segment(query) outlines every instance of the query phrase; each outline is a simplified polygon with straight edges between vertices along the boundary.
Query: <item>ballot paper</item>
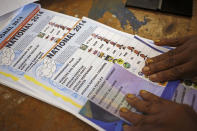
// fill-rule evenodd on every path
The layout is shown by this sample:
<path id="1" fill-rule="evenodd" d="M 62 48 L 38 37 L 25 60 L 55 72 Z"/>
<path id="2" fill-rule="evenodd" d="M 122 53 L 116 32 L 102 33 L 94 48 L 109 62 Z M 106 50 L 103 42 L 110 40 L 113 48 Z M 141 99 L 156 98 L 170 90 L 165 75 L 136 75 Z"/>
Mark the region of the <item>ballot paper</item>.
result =
<path id="1" fill-rule="evenodd" d="M 129 106 L 125 99 L 125 95 L 129 93 L 139 95 L 139 91 L 143 89 L 151 92 L 166 99 L 171 99 L 179 82 L 175 81 L 162 83 L 154 83 L 148 80 L 141 71 L 146 59 L 161 54 L 171 49 L 168 47 L 159 47 L 153 44 L 151 40 L 145 39 L 139 36 L 129 34 L 119 31 L 95 21 L 85 17 L 79 19 L 57 13 L 40 8 L 38 4 L 29 4 L 15 17 L 7 27 L 0 32 L 0 75 L 1 83 L 46 102 L 71 113 L 89 124 L 99 130 L 122 130 L 122 126 L 126 121 L 118 115 L 120 107 L 126 107 L 132 111 L 136 112 L 135 108 Z"/>
<path id="2" fill-rule="evenodd" d="M 29 44 L 39 35 L 39 39 L 44 32 L 46 35 L 45 37 L 46 43 L 53 45 L 59 39 L 70 30 L 79 19 L 74 17 L 68 16 L 62 14 L 47 10 L 43 9 L 40 9 L 40 6 L 36 4 L 30 4 L 26 6 L 25 6 L 21 12 L 17 15 L 5 29 L 1 31 L 1 37 L 0 39 L 1 43 L 0 45 L 2 49 L 0 51 L 0 70 L 0 82 L 5 85 L 10 86 L 10 87 L 39 99 L 43 100 L 44 97 L 45 99 L 46 93 L 40 92 L 39 92 L 32 87 L 27 88 L 23 85 L 20 84 L 20 78 L 25 74 L 22 72 L 20 72 L 16 70 L 10 66 L 12 63 L 14 59 L 18 58 L 18 57 Z M 49 100 L 48 104 L 55 100 L 47 97 L 44 101 Z M 45 31 L 48 27 L 52 27 L 50 31 Z M 40 31 L 42 30 L 44 31 L 41 35 Z M 59 101 L 56 101 L 56 107 L 58 102 Z M 44 29 L 45 25 L 47 27 Z M 38 94 L 42 94 L 43 95 L 38 95 Z M 53 22 L 56 21 L 56 23 Z"/>
<path id="3" fill-rule="evenodd" d="M 128 93 L 133 93 L 138 95 L 140 89 L 145 89 L 159 96 L 163 95 L 165 97 L 170 99 L 178 83 L 179 82 L 157 83 L 153 83 L 143 76 L 141 69 L 144 65 L 146 58 L 154 56 L 164 52 L 154 45 L 149 44 L 140 39 L 128 34 L 118 31 L 87 18 L 84 18 L 78 21 L 74 28 L 61 40 L 52 47 L 45 45 L 45 50 L 41 50 L 44 52 L 38 63 L 29 70 L 29 66 L 36 56 L 36 54 L 31 54 L 32 58 L 27 59 L 30 61 L 19 61 L 20 57 L 14 61 L 15 68 L 21 71 L 26 72 L 22 81 L 27 81 L 29 85 L 34 84 L 41 87 L 37 90 L 47 90 L 59 97 L 70 105 L 74 111 L 80 111 L 80 114 L 86 117 L 88 111 L 86 108 L 90 106 L 96 107 L 96 109 L 103 109 L 102 113 L 97 115 L 101 116 L 106 112 L 116 119 L 115 123 L 122 122 L 118 112 L 121 107 L 126 107 L 131 109 L 131 111 L 135 111 L 135 109 L 129 106 L 127 102 L 124 100 L 124 96 Z M 80 100 L 69 99 L 65 100 L 62 96 L 66 96 L 71 91 L 75 92 L 77 98 L 80 97 Z M 165 94 L 162 93 L 167 91 L 164 89 L 170 89 L 171 91 Z M 91 111 L 91 115 L 97 113 L 97 111 Z M 25 57 L 30 56 L 27 54 L 21 56 Z M 98 122 L 92 121 L 98 125 Z M 24 67 L 20 65 L 24 63 Z M 105 121 L 106 117 L 102 119 Z"/>
<path id="4" fill-rule="evenodd" d="M 20 72 L 16 70 L 10 66 L 12 64 L 13 60 L 18 58 L 18 57 L 29 44 L 38 36 L 39 38 L 43 35 L 47 35 L 45 37 L 46 43 L 53 45 L 55 43 L 69 31 L 75 24 L 79 19 L 51 11 L 40 8 L 40 6 L 36 4 L 30 4 L 23 7 L 22 11 L 11 21 L 9 25 L 0 32 L 0 39 L 1 45 L 0 43 L 1 48 L 0 53 L 0 83 L 38 99 L 53 105 L 57 107 L 72 113 L 79 118 L 88 123 L 87 119 L 85 119 L 80 115 L 76 114 L 70 106 L 66 106 L 65 102 L 63 104 L 58 101 L 59 97 L 55 96 L 53 97 L 49 97 L 48 92 L 41 92 L 36 90 L 34 86 L 29 86 L 28 88 L 25 84 L 21 84 L 20 79 L 24 74 L 24 72 Z M 66 100 L 72 99 L 76 99 L 76 93 L 70 91 L 67 95 L 61 97 Z M 102 129 L 93 123 L 91 125 L 98 129 Z M 54 92 L 55 95 L 58 95 L 57 92 Z M 46 31 L 49 27 L 51 30 Z M 78 99 L 83 100 L 79 96 Z M 40 32 L 42 29 L 42 33 Z"/>
<path id="5" fill-rule="evenodd" d="M 9 48 L 5 47 L 1 50 L 1 57 L 0 62 L 1 60 L 0 81 L 1 83 L 10 87 L 14 89 L 29 95 L 59 107 L 63 107 L 62 106 L 58 106 L 58 101 L 53 100 L 55 99 L 45 98 L 46 94 L 35 91 L 33 87 L 27 88 L 23 85 L 22 85 L 18 82 L 20 77 L 24 75 L 11 72 L 13 71 L 8 65 L 10 64 L 9 59 L 10 61 L 13 59 L 13 55 L 16 59 L 18 57 L 17 56 L 23 49 L 24 48 L 37 36 L 39 31 L 53 19 L 60 20 L 65 20 L 66 23 L 64 23 L 66 29 L 67 28 L 64 33 L 65 33 L 76 23 L 78 19 L 73 17 L 67 16 L 62 14 L 47 10 L 43 9 L 40 9 L 39 5 L 35 4 L 30 4 L 26 6 L 19 10 L 17 15 L 4 30 L 1 31 L 1 46 L 7 39 L 11 41 L 6 43 Z M 32 16 L 26 21 L 27 23 L 22 22 L 29 16 Z M 63 37 L 60 35 L 56 37 Z M 51 40 L 52 44 L 55 42 Z M 37 12 L 33 14 L 34 10 L 35 11 Z M 9 35 L 13 33 L 16 33 L 12 35 Z M 59 19 L 56 18 L 61 18 Z M 19 19 L 24 19 L 22 20 Z M 50 38 L 52 37 L 51 35 Z"/>

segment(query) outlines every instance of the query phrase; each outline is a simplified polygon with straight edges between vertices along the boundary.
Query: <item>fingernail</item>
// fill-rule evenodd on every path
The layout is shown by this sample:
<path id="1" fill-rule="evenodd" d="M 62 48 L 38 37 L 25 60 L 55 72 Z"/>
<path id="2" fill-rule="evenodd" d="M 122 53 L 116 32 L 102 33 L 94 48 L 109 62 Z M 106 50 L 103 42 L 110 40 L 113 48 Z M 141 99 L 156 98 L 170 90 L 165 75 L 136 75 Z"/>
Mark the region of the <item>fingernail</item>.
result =
<path id="1" fill-rule="evenodd" d="M 162 40 L 155 40 L 156 43 L 160 42 Z"/>
<path id="2" fill-rule="evenodd" d="M 149 76 L 145 75 L 145 78 L 149 78 Z"/>
<path id="3" fill-rule="evenodd" d="M 135 98 L 135 95 L 131 94 L 127 94 L 127 96 L 126 97 L 131 99 Z"/>
<path id="4" fill-rule="evenodd" d="M 148 59 L 145 61 L 146 65 L 153 63 L 153 60 L 152 59 Z"/>
<path id="5" fill-rule="evenodd" d="M 143 68 L 143 71 L 147 72 L 150 71 L 150 67 L 146 66 Z"/>
<path id="6" fill-rule="evenodd" d="M 160 86 L 166 86 L 168 82 L 163 82 L 161 83 L 162 82 L 158 83 Z"/>
<path id="7" fill-rule="evenodd" d="M 129 111 L 127 108 L 123 107 L 119 110 L 124 113 L 130 112 Z"/>
<path id="8" fill-rule="evenodd" d="M 150 80 L 153 80 L 157 78 L 157 75 L 155 74 L 151 75 L 149 77 Z"/>
<path id="9" fill-rule="evenodd" d="M 149 93 L 145 90 L 141 90 L 140 93 L 144 94 Z"/>
<path id="10" fill-rule="evenodd" d="M 123 127 L 124 131 L 129 131 L 129 126 L 127 125 L 123 125 Z"/>

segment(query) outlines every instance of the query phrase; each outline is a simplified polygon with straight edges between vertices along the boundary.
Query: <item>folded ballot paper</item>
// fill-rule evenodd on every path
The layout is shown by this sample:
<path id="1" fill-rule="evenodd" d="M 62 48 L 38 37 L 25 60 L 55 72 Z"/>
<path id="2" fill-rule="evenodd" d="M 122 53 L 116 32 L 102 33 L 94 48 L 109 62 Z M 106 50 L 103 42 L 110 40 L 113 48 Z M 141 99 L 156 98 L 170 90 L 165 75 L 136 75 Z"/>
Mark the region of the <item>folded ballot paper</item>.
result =
<path id="1" fill-rule="evenodd" d="M 135 108 L 131 107 L 125 100 L 125 95 L 129 93 L 138 95 L 139 91 L 143 89 L 169 100 L 174 98 L 174 93 L 179 83 L 178 81 L 174 81 L 162 83 L 153 83 L 146 78 L 141 71 L 146 59 L 163 53 L 171 49 L 167 47 L 159 47 L 154 45 L 153 41 L 134 35 L 129 34 L 119 31 L 95 21 L 85 17 L 80 19 L 43 9 L 37 4 L 33 3 L 25 6 L 21 12 L 0 32 L 0 82 L 5 85 L 36 98 L 69 112 L 99 130 L 122 130 L 122 124 L 129 123 L 119 116 L 119 108 L 126 107 L 132 111 L 136 112 Z"/>

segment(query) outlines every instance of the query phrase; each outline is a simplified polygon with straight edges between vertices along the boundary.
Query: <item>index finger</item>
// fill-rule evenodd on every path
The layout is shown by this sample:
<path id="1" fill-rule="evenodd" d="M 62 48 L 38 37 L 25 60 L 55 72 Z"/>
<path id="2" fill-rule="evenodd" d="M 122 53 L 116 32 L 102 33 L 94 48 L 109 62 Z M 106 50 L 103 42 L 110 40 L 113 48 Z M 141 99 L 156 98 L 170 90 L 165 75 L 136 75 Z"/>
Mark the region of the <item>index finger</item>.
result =
<path id="1" fill-rule="evenodd" d="M 154 82 L 164 82 L 172 80 L 176 80 L 180 79 L 189 78 L 196 76 L 197 72 L 197 70 L 195 66 L 194 67 L 193 63 L 189 62 L 187 63 L 185 63 L 181 65 L 179 65 L 169 69 L 156 73 L 149 76 L 149 79 Z"/>
<path id="2" fill-rule="evenodd" d="M 156 45 L 161 46 L 171 46 L 176 47 L 181 45 L 185 43 L 191 36 L 184 36 L 186 37 L 178 38 L 174 38 L 166 39 L 156 40 L 155 43 Z"/>
<path id="3" fill-rule="evenodd" d="M 145 113 L 149 114 L 156 113 L 157 111 L 157 109 L 152 107 L 154 106 L 152 102 L 148 102 L 140 99 L 134 95 L 130 94 L 129 93 L 126 97 L 127 102 L 133 107 L 139 111 Z"/>
<path id="4" fill-rule="evenodd" d="M 140 96 L 146 101 L 148 101 L 154 103 L 164 103 L 168 102 L 168 101 L 157 96 L 147 91 L 143 90 L 140 91 Z"/>
<path id="5" fill-rule="evenodd" d="M 171 50 L 167 52 L 154 57 L 150 58 L 145 61 L 146 65 L 155 64 L 156 63 L 170 58 L 183 52 L 184 52 L 184 51 L 187 47 L 186 48 L 184 44 L 183 46 L 181 46 L 175 49 Z"/>

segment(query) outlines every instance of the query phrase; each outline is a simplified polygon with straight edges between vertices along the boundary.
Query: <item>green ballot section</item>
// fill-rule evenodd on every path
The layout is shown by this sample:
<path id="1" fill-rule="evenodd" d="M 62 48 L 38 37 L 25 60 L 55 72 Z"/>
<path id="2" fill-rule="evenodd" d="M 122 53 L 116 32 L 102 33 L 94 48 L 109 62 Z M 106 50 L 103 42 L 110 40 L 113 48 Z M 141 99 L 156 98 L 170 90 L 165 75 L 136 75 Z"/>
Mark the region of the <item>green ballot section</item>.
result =
<path id="1" fill-rule="evenodd" d="M 127 122 L 119 116 L 119 108 L 125 107 L 134 112 L 138 112 L 135 108 L 131 107 L 125 100 L 125 95 L 129 93 L 134 94 L 138 96 L 140 90 L 146 90 L 158 96 L 181 103 L 185 103 L 191 105 L 196 109 L 195 97 L 189 98 L 190 91 L 186 87 L 187 91 L 183 97 L 184 87 L 179 85 L 179 81 L 174 81 L 162 83 L 154 83 L 148 80 L 141 71 L 145 64 L 145 59 L 159 55 L 172 49 L 168 47 L 157 47 L 152 40 L 149 40 L 136 35 L 133 35 L 122 32 L 85 17 L 80 19 L 43 9 L 38 4 L 30 4 L 25 6 L 21 12 L 15 17 L 7 27 L 0 32 L 0 82 L 5 85 L 62 109 L 72 114 L 99 130 L 122 130 L 122 125 Z"/>

